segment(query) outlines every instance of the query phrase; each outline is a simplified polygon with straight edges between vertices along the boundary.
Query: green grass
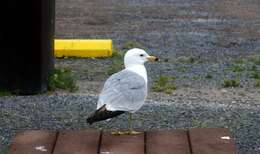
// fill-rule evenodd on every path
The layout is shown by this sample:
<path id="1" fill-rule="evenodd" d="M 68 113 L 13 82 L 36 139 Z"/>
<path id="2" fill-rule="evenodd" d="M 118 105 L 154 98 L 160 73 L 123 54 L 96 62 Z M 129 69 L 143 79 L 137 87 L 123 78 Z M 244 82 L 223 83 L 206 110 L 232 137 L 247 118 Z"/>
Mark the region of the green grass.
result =
<path id="1" fill-rule="evenodd" d="M 205 121 L 202 121 L 198 119 L 194 118 L 191 119 L 192 125 L 193 127 L 206 128 L 210 127 L 210 124 Z"/>
<path id="2" fill-rule="evenodd" d="M 204 77 L 207 79 L 212 79 L 213 77 L 211 74 L 207 73 L 208 74 Z"/>
<path id="3" fill-rule="evenodd" d="M 71 70 L 66 68 L 64 69 L 59 69 L 55 68 L 52 73 L 52 74 L 49 79 L 49 83 L 48 87 L 50 91 L 55 91 L 53 90 L 60 89 L 67 90 L 71 92 L 74 92 L 79 89 L 78 88 L 76 85 L 76 83 L 72 75 L 72 74 Z"/>
<path id="4" fill-rule="evenodd" d="M 251 66 L 250 71 L 257 71 L 257 66 L 255 64 Z"/>
<path id="5" fill-rule="evenodd" d="M 226 67 L 226 69 L 224 70 L 226 70 L 234 72 L 242 72 L 247 70 L 248 71 L 256 71 L 257 69 L 257 65 L 259 65 L 259 60 L 258 60 L 255 58 L 248 59 L 244 59 L 238 58 L 240 59 L 236 59 L 229 65 L 231 66 Z"/>
<path id="6" fill-rule="evenodd" d="M 8 96 L 12 95 L 11 92 L 5 89 L 0 87 L 0 97 L 3 96 Z"/>
<path id="7" fill-rule="evenodd" d="M 155 92 L 163 92 L 169 94 L 170 94 L 175 90 L 177 89 L 174 83 L 175 78 L 174 77 L 160 76 L 155 80 L 153 87 L 152 85 L 152 90 Z"/>
<path id="8" fill-rule="evenodd" d="M 256 88 L 260 88 L 260 80 L 256 82 L 255 85 Z"/>
<path id="9" fill-rule="evenodd" d="M 183 73 L 188 71 L 188 67 L 184 66 L 180 66 L 182 67 L 178 67 L 175 69 L 179 72 L 183 72 Z"/>
<path id="10" fill-rule="evenodd" d="M 106 73 L 107 75 L 111 75 L 123 69 L 123 61 L 121 60 L 113 60 L 111 65 L 106 69 Z"/>
<path id="11" fill-rule="evenodd" d="M 239 58 L 235 60 L 234 59 L 234 63 L 239 64 L 245 64 L 247 61 L 245 59 Z"/>
<path id="12" fill-rule="evenodd" d="M 256 71 L 254 71 L 252 72 L 250 77 L 256 79 L 260 79 L 260 72 Z"/>
<path id="13" fill-rule="evenodd" d="M 192 79 L 195 80 L 199 80 L 200 78 L 200 76 L 193 76 Z"/>
<path id="14" fill-rule="evenodd" d="M 230 66 L 225 69 L 233 72 L 242 72 L 246 70 L 246 65 L 243 63 L 235 63 Z"/>
<path id="15" fill-rule="evenodd" d="M 124 57 L 125 52 L 116 48 L 113 50 L 113 52 L 111 58 L 116 59 L 122 58 L 121 59 Z"/>
<path id="16" fill-rule="evenodd" d="M 126 42 L 122 45 L 121 49 L 124 51 L 126 51 L 133 48 L 141 48 L 141 44 L 136 41 L 131 40 Z"/>
<path id="17" fill-rule="evenodd" d="M 240 78 L 236 78 L 234 79 L 224 79 L 224 81 L 222 85 L 224 85 L 222 86 L 226 88 L 231 87 L 239 87 L 240 85 Z"/>
<path id="18" fill-rule="evenodd" d="M 260 65 L 260 56 L 255 56 L 257 57 L 254 57 L 250 59 L 249 60 L 256 65 Z"/>

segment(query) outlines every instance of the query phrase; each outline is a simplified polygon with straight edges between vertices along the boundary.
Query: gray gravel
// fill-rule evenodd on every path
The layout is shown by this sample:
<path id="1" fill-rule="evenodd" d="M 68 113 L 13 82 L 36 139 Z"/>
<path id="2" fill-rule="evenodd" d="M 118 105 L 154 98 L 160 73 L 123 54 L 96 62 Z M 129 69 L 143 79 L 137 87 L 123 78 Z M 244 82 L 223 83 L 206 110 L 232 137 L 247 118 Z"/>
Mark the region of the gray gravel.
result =
<path id="1" fill-rule="evenodd" d="M 241 80 L 241 86 L 250 88 L 254 87 L 256 80 L 251 78 L 249 68 L 253 65 L 248 63 L 245 64 L 248 69 L 242 72 L 237 72 L 227 71 L 227 67 L 234 63 L 234 60 L 241 59 L 250 59 L 250 57 L 256 57 L 260 58 L 260 0 L 152 0 L 127 0 L 123 1 L 117 0 L 57 0 L 56 33 L 56 38 L 104 38 L 113 39 L 115 47 L 120 47 L 126 42 L 130 40 L 139 42 L 141 47 L 145 49 L 150 53 L 158 56 L 162 61 L 156 64 L 147 64 L 151 79 L 159 75 L 171 76 L 175 76 L 179 85 L 197 88 L 206 87 L 220 87 L 224 79 L 239 76 Z M 93 63 L 93 59 L 84 61 L 78 61 L 77 67 L 81 69 L 92 68 L 85 65 L 89 63 Z M 97 66 L 102 65 L 103 69 L 111 60 L 94 61 Z M 182 59 L 188 59 L 190 58 L 196 59 L 192 63 L 182 62 Z M 207 74 L 211 74 L 213 78 L 209 80 L 204 78 Z M 260 71 L 259 64 L 256 69 Z"/>
<path id="2" fill-rule="evenodd" d="M 156 101 L 148 100 L 145 106 L 138 112 L 134 115 L 135 121 L 133 126 L 137 129 L 145 130 L 158 129 L 182 128 L 203 127 L 225 127 L 230 129 L 234 135 L 241 154 L 255 154 L 260 151 L 260 106 L 240 103 L 236 103 L 212 101 L 207 101 L 199 99 L 188 100 L 184 99 L 172 100 Z M 49 129 L 53 130 L 72 129 L 83 129 L 91 127 L 85 122 L 87 116 L 95 109 L 97 97 L 93 95 L 86 95 L 57 94 L 53 95 L 28 96 L 24 97 L 20 96 L 16 97 L 2 97 L 0 100 L 0 122 L 0 131 L 1 147 L 0 153 L 4 153 L 11 137 L 17 132 L 29 129 Z M 126 121 L 127 115 L 122 115 L 117 120 L 110 122 L 103 122 L 90 126 L 100 129 L 106 129 L 110 130 L 117 129 L 124 129 L 128 127 Z"/>

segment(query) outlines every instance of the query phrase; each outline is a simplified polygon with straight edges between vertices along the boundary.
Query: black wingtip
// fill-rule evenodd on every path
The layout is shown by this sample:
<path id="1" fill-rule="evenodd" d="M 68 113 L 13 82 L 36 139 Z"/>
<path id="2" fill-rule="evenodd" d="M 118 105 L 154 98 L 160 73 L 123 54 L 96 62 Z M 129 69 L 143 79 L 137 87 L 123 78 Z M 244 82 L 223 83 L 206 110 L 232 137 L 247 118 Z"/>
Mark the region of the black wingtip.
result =
<path id="1" fill-rule="evenodd" d="M 91 125 L 94 123 L 92 119 L 91 121 L 91 118 L 87 118 L 87 122 L 90 126 Z"/>
<path id="2" fill-rule="evenodd" d="M 110 111 L 106 110 L 105 105 L 103 106 L 92 114 L 91 116 L 86 119 L 88 120 L 86 120 L 89 125 L 91 125 L 96 122 L 101 121 L 115 117 L 120 115 L 124 113 L 124 111 Z"/>

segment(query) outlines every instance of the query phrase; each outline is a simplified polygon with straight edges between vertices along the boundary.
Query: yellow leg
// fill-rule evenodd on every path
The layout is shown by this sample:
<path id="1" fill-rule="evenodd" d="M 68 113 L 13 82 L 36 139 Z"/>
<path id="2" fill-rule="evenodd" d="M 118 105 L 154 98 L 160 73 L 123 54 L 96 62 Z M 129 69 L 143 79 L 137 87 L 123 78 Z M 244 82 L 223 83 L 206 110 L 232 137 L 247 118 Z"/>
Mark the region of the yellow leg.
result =
<path id="1" fill-rule="evenodd" d="M 133 130 L 132 121 L 133 120 L 132 117 L 132 113 L 129 113 L 128 122 L 128 131 L 121 131 L 111 132 L 112 135 L 135 135 L 140 134 L 143 132 L 138 132 Z"/>
<path id="2" fill-rule="evenodd" d="M 128 131 L 126 133 L 129 135 L 134 135 L 142 133 L 143 132 L 138 132 L 133 130 L 132 121 L 133 121 L 132 117 L 132 113 L 129 113 L 128 126 Z"/>

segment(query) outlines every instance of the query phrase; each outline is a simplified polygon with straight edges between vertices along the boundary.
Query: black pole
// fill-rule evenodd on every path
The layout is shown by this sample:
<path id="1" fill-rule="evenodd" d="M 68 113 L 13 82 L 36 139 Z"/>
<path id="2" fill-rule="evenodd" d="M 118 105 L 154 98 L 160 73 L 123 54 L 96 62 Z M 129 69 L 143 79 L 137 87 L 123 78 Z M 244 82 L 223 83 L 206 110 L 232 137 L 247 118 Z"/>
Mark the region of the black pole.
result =
<path id="1" fill-rule="evenodd" d="M 47 90 L 48 80 L 48 76 L 53 68 L 54 62 L 53 54 L 54 48 L 54 37 L 55 5 L 55 0 L 28 0 L 24 1 L 20 0 L 9 0 L 1 2 L 0 17 L 1 17 L 0 32 L 0 86 L 21 94 L 33 94 L 43 92 Z"/>

